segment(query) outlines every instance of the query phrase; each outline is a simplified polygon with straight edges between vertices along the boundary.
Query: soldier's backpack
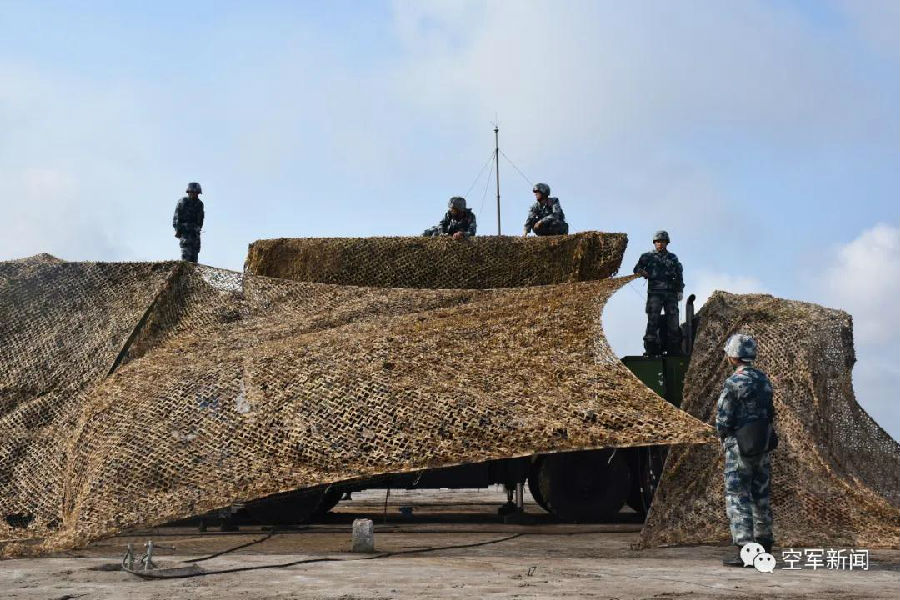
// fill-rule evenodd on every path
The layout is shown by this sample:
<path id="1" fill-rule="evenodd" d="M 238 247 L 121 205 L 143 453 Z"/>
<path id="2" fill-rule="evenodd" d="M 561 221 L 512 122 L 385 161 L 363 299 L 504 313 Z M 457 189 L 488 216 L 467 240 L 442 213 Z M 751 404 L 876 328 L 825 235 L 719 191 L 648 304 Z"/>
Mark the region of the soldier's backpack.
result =
<path id="1" fill-rule="evenodd" d="M 751 422 L 736 430 L 735 435 L 737 441 L 740 455 L 750 457 L 757 456 L 765 452 L 769 452 L 777 448 L 778 444 L 778 437 L 773 425 L 769 419 L 758 419 Z"/>

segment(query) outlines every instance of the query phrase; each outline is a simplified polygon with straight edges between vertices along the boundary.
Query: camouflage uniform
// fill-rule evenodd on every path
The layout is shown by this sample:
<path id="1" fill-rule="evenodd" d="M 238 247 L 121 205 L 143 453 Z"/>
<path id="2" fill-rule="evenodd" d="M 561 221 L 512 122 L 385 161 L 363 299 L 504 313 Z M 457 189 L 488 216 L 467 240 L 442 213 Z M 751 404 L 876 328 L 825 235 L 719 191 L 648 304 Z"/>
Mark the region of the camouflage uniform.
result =
<path id="1" fill-rule="evenodd" d="M 724 480 L 726 509 L 734 544 L 740 546 L 753 541 L 771 543 L 773 536 L 770 500 L 770 460 L 768 452 L 750 457 L 740 455 L 735 432 L 749 422 L 761 419 L 774 421 L 773 390 L 768 378 L 761 370 L 742 363 L 725 382 L 724 387 L 717 404 L 716 430 L 723 443 L 725 458 Z"/>
<path id="2" fill-rule="evenodd" d="M 469 209 L 465 208 L 462 217 L 457 219 L 449 210 L 437 225 L 428 229 L 423 232 L 423 236 L 432 237 L 446 235 L 452 235 L 458 232 L 462 232 L 465 237 L 475 236 L 477 228 L 476 215 Z"/>
<path id="3" fill-rule="evenodd" d="M 676 255 L 666 250 L 661 251 L 655 250 L 642 254 L 632 272 L 637 273 L 646 272 L 648 277 L 648 297 L 645 309 L 648 317 L 648 323 L 643 340 L 645 349 L 649 355 L 657 355 L 663 350 L 661 336 L 665 335 L 666 349 L 671 354 L 679 354 L 681 347 L 681 333 L 679 318 L 678 296 L 683 293 L 684 286 L 683 277 L 683 268 Z M 660 332 L 660 316 L 665 309 L 665 332 Z"/>
<path id="4" fill-rule="evenodd" d="M 181 251 L 182 260 L 197 263 L 200 247 L 200 234 L 204 219 L 204 212 L 203 203 L 199 198 L 195 199 L 186 196 L 178 201 L 173 218 L 173 227 L 179 240 Z"/>
<path id="5" fill-rule="evenodd" d="M 533 230 L 535 234 L 539 236 L 556 235 L 563 235 L 568 234 L 568 225 L 565 220 L 565 216 L 557 198 L 551 197 L 546 200 L 546 203 L 536 202 L 530 207 L 528 217 L 524 225 L 524 231 L 526 234 Z M 540 228 L 535 230 L 535 226 L 540 222 Z"/>

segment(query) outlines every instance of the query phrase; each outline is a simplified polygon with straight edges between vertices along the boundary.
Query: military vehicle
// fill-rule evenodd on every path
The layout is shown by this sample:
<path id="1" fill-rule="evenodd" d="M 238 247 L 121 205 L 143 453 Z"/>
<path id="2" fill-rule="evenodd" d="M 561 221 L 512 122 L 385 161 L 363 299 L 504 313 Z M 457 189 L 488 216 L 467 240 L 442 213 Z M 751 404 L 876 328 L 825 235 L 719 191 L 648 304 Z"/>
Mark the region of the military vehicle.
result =
<path id="1" fill-rule="evenodd" d="M 402 474 L 389 474 L 361 481 L 347 481 L 332 485 L 275 495 L 248 503 L 244 506 L 252 519 L 259 522 L 288 524 L 312 521 L 327 512 L 349 493 L 375 488 L 408 489 L 439 488 L 483 488 L 501 483 L 508 492 L 507 503 L 498 509 L 502 516 L 513 519 L 522 512 L 525 485 L 539 505 L 560 520 L 575 522 L 590 522 L 610 519 L 627 504 L 640 515 L 646 515 L 660 477 L 667 450 L 665 446 L 642 447 L 577 451 L 512 458 Z M 692 295 L 687 299 L 682 354 L 675 356 L 625 356 L 621 360 L 644 384 L 673 405 L 681 406 L 682 388 L 696 325 Z M 254 245 L 248 259 L 249 271 L 264 275 L 290 277 L 298 271 L 285 268 L 285 240 L 274 240 L 262 250 L 276 257 L 278 268 L 260 268 L 265 261 L 254 255 Z M 299 280 L 360 284 L 360 279 L 347 281 L 348 277 L 358 277 L 350 268 L 338 277 L 332 270 L 326 279 L 321 273 L 310 274 L 309 257 L 316 254 L 304 243 L 302 249 L 305 254 Z M 345 248 L 336 260 L 353 261 Z M 406 283 L 392 280 L 387 283 L 392 287 L 403 287 Z M 315 251 L 328 250 L 327 246 L 312 246 Z M 609 277 L 610 273 L 600 273 L 599 277 Z"/>

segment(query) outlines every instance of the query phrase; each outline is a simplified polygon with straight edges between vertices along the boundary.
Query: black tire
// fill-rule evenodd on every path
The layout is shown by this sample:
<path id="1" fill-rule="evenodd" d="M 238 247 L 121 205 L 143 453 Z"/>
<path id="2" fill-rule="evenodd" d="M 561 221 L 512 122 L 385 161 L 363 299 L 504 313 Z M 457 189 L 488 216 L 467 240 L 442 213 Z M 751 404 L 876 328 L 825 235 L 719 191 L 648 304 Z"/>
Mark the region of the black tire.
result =
<path id="1" fill-rule="evenodd" d="M 325 499 L 326 493 L 324 489 L 304 490 L 274 495 L 248 503 L 246 509 L 251 518 L 258 523 L 269 525 L 295 525 L 309 522 L 318 515 Z"/>
<path id="2" fill-rule="evenodd" d="M 550 512 L 563 520 L 577 522 L 592 522 L 610 519 L 623 507 L 631 489 L 631 473 L 626 456 L 620 451 L 604 449 L 600 450 L 555 454 L 542 457 L 538 471 L 538 489 Z"/>
<path id="3" fill-rule="evenodd" d="M 548 512 L 552 512 L 540 491 L 539 479 L 540 467 L 544 457 L 539 457 L 530 465 L 527 481 L 528 488 L 535 502 L 543 509 Z"/>

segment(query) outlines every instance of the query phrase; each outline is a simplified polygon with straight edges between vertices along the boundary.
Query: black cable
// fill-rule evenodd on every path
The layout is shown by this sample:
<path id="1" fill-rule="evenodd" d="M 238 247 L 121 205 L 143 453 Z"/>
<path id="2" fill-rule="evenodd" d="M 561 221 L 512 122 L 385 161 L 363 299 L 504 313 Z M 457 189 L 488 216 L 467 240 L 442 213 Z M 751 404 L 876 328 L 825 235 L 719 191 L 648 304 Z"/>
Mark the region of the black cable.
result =
<path id="1" fill-rule="evenodd" d="M 387 558 L 394 556 L 430 552 L 442 550 L 469 548 L 499 543 L 523 536 L 523 532 L 496 539 L 473 543 L 439 547 L 433 547 L 381 553 L 366 557 L 347 559 L 326 557 L 310 559 L 303 559 L 286 563 L 248 567 L 238 567 L 213 571 L 196 571 L 170 576 L 160 575 L 154 576 L 153 571 L 143 572 L 127 571 L 144 579 L 180 579 L 197 577 L 209 575 L 234 573 L 266 569 L 275 569 L 286 568 L 302 564 L 325 562 L 349 562 L 359 560 L 369 560 Z"/>
<path id="2" fill-rule="evenodd" d="M 529 185 L 533 185 L 529 178 L 516 166 L 502 150 L 498 151 L 509 163 L 523 178 Z"/>
<path id="3" fill-rule="evenodd" d="M 471 191 L 480 178 L 488 164 L 492 162 L 494 157 L 494 152 L 492 151 L 488 159 L 484 164 L 475 179 L 470 186 L 466 192 L 465 196 L 468 196 Z"/>
<path id="4" fill-rule="evenodd" d="M 481 205 L 477 214 L 481 216 L 486 196 L 487 190 L 490 184 L 490 180 L 491 180 L 490 176 L 494 171 L 494 162 L 492 159 L 491 164 L 491 168 L 486 179 L 486 183 L 481 201 Z"/>
<path id="5" fill-rule="evenodd" d="M 277 529 L 273 528 L 267 535 L 261 538 L 239 545 L 233 547 L 201 558 L 191 559 L 182 561 L 188 563 L 196 563 L 201 562 L 215 558 L 232 552 L 241 549 L 257 544 L 262 543 L 273 537 L 277 533 Z"/>

